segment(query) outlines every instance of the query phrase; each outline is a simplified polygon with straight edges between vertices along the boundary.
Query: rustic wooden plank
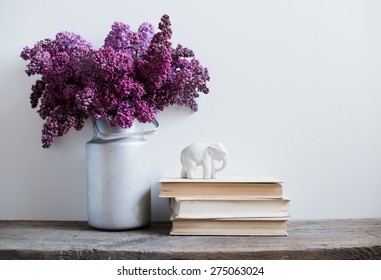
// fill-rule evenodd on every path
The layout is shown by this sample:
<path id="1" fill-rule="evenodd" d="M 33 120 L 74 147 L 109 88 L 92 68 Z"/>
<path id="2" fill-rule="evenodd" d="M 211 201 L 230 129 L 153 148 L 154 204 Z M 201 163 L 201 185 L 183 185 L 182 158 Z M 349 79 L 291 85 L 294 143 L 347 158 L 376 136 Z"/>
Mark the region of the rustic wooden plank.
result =
<path id="1" fill-rule="evenodd" d="M 351 219 L 347 220 L 322 220 L 296 221 L 290 220 L 287 224 L 289 237 L 227 236 L 169 236 L 170 223 L 153 223 L 150 227 L 128 231 L 101 231 L 90 228 L 86 222 L 32 221 L 0 221 L 0 259 L 381 259 L 381 219 Z"/>

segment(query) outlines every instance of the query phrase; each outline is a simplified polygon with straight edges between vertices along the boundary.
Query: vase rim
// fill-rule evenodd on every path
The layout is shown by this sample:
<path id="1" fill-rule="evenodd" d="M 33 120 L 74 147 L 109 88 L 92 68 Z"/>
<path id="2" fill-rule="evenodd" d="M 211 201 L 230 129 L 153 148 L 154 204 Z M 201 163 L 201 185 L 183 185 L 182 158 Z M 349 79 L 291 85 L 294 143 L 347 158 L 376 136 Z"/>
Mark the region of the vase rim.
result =
<path id="1" fill-rule="evenodd" d="M 155 128 L 147 130 L 145 128 L 145 124 L 135 120 L 130 128 L 123 128 L 119 126 L 115 126 L 111 125 L 108 121 L 104 120 L 93 120 L 94 131 L 95 133 L 95 137 L 107 140 L 110 139 L 115 139 L 127 137 L 136 136 L 150 135 L 157 134 L 159 126 L 159 124 L 155 118 L 152 124 Z"/>
<path id="2" fill-rule="evenodd" d="M 139 133 L 143 134 L 144 130 L 144 124 L 139 122 L 140 121 L 135 120 L 130 128 L 123 128 L 117 125 L 115 126 L 110 124 L 108 121 L 104 120 L 95 120 L 95 124 L 99 132 L 106 135 L 111 134 L 139 134 Z"/>

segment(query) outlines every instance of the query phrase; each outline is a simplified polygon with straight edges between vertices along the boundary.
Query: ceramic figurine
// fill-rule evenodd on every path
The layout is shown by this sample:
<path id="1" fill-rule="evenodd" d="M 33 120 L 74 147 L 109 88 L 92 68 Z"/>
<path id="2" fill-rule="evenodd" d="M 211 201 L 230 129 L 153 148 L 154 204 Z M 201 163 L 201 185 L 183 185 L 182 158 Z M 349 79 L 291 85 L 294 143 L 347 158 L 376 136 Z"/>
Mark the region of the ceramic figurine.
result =
<path id="1" fill-rule="evenodd" d="M 181 160 L 182 166 L 181 177 L 183 178 L 196 179 L 196 173 L 195 171 L 197 166 L 203 166 L 203 179 L 212 179 L 216 178 L 216 172 L 220 171 L 226 167 L 228 163 L 228 154 L 223 144 L 219 143 L 214 144 L 206 143 L 193 143 L 182 150 L 181 155 Z M 223 161 L 222 166 L 216 170 L 214 164 L 214 160 Z"/>

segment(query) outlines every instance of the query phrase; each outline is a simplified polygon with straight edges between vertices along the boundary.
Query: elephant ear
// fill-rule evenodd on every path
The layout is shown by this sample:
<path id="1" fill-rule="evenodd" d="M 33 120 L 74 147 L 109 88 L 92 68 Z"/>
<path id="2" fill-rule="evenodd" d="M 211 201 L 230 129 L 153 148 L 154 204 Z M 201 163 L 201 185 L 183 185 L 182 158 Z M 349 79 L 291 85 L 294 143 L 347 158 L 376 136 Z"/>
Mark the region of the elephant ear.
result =
<path id="1" fill-rule="evenodd" d="M 220 151 L 219 147 L 218 147 L 214 145 L 211 145 L 207 147 L 207 150 L 208 154 L 212 156 L 217 154 L 221 152 Z"/>

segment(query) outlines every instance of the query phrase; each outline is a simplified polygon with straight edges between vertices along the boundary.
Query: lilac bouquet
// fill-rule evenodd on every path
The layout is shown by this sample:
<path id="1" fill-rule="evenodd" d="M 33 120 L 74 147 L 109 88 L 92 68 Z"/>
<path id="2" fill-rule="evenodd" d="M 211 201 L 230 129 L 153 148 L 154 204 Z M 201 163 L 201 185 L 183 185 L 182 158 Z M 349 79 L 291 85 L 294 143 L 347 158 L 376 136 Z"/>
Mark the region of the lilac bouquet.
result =
<path id="1" fill-rule="evenodd" d="M 72 126 L 77 130 L 82 129 L 85 119 L 91 117 L 96 120 L 100 119 L 108 121 L 112 125 L 127 128 L 131 127 L 135 119 L 143 123 L 152 122 L 156 114 L 167 106 L 175 104 L 188 107 L 193 111 L 197 111 L 198 107 L 195 99 L 199 97 L 199 92 L 208 93 L 206 83 L 210 78 L 208 72 L 195 57 L 193 51 L 180 45 L 175 48 L 172 47 L 171 38 L 172 33 L 170 20 L 168 16 L 164 14 L 158 26 L 159 30 L 156 34 L 152 25 L 148 23 L 143 23 L 136 32 L 131 31 L 129 26 L 120 22 L 115 22 L 102 47 L 97 50 L 93 49 L 92 45 L 74 33 L 62 32 L 57 34 L 55 40 L 47 39 L 37 42 L 33 48 L 24 47 L 20 57 L 29 62 L 26 72 L 29 76 L 37 74 L 41 76 L 32 87 L 30 98 L 32 108 L 40 107 L 37 112 L 45 121 L 42 131 L 42 143 L 44 148 L 49 148 L 52 144 L 55 137 L 64 135 Z"/>

